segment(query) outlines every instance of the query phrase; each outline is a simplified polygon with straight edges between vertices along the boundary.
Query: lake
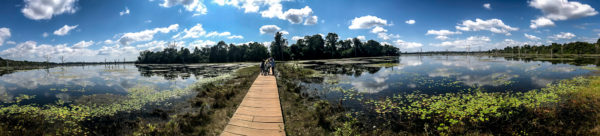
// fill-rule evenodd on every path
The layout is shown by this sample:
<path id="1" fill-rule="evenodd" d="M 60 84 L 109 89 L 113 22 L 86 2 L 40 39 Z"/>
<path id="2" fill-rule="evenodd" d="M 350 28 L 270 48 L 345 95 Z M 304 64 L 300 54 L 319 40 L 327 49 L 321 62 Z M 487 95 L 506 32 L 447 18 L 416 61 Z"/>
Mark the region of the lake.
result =
<path id="1" fill-rule="evenodd" d="M 545 87 L 549 83 L 580 76 L 596 74 L 596 64 L 588 64 L 580 62 L 598 62 L 587 59 L 581 60 L 570 59 L 550 61 L 541 61 L 504 57 L 455 55 L 404 55 L 399 57 L 384 57 L 305 61 L 297 62 L 302 66 L 320 71 L 322 79 L 316 82 L 304 82 L 306 92 L 330 100 L 336 100 L 342 96 L 340 92 L 329 91 L 332 86 L 339 86 L 345 89 L 354 89 L 370 98 L 380 98 L 402 93 L 420 93 L 433 94 L 463 92 L 469 89 L 478 88 L 492 92 L 504 92 L 511 91 L 522 92 Z M 53 104 L 59 101 L 69 104 L 82 104 L 99 103 L 108 98 L 115 99 L 126 96 L 131 93 L 129 89 L 139 87 L 148 87 L 159 92 L 185 88 L 199 80 L 218 76 L 253 63 L 240 63 L 238 64 L 198 64 L 185 66 L 181 65 L 91 65 L 55 67 L 47 69 L 40 69 L 20 71 L 0 76 L 0 104 L 5 105 L 14 103 L 19 96 L 27 95 L 35 97 L 20 101 L 19 105 L 34 104 L 40 105 Z M 192 91 L 182 96 L 172 97 L 181 100 L 187 96 L 191 96 Z"/>
<path id="2" fill-rule="evenodd" d="M 183 89 L 190 85 L 195 83 L 200 80 L 204 80 L 231 72 L 242 67 L 248 66 L 250 64 L 236 63 L 228 64 L 205 64 L 181 65 L 135 65 L 131 64 L 117 65 L 94 65 L 72 66 L 65 66 L 42 69 L 19 71 L 0 76 L 0 104 L 7 105 L 15 103 L 19 97 L 24 95 L 33 96 L 33 98 L 20 101 L 17 103 L 21 105 L 34 104 L 41 105 L 57 103 L 59 101 L 65 104 L 104 104 L 121 99 L 127 99 L 126 96 L 132 93 L 130 89 L 139 87 L 150 88 L 159 92 Z M 166 100 L 177 98 L 179 100 L 188 96 L 193 96 L 193 91 L 184 91 L 175 96 L 167 96 Z"/>
<path id="3" fill-rule="evenodd" d="M 319 80 L 301 83 L 305 86 L 305 92 L 322 98 L 335 101 L 342 97 L 342 93 L 338 91 L 330 91 L 332 87 L 340 87 L 346 89 L 353 89 L 363 94 L 367 98 L 376 99 L 392 96 L 396 94 L 421 93 L 428 94 L 439 94 L 446 93 L 467 92 L 471 89 L 480 88 L 489 92 L 523 92 L 544 87 L 548 84 L 578 76 L 592 75 L 596 74 L 598 58 L 559 59 L 555 58 L 550 61 L 543 61 L 533 58 L 495 57 L 491 56 L 471 55 L 403 55 L 399 57 L 371 58 L 361 58 L 326 60 L 300 61 L 296 64 L 319 71 L 323 78 Z"/>

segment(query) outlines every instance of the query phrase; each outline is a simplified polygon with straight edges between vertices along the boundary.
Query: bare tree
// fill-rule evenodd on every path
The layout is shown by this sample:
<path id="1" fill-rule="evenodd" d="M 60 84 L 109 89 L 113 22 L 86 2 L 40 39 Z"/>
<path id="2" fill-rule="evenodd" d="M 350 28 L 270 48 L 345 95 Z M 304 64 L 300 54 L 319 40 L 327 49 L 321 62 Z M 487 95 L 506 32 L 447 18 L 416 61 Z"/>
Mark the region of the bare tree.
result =
<path id="1" fill-rule="evenodd" d="M 51 61 L 52 56 L 48 54 L 44 55 L 44 57 L 46 61 L 46 63 L 49 63 L 50 59 Z"/>
<path id="2" fill-rule="evenodd" d="M 52 56 L 48 54 L 44 55 L 44 57 L 46 61 L 46 65 L 49 65 L 49 61 L 51 60 Z"/>
<path id="3" fill-rule="evenodd" d="M 65 60 L 64 56 L 60 56 L 59 59 L 61 60 L 61 64 L 64 64 L 65 63 L 64 58 Z"/>

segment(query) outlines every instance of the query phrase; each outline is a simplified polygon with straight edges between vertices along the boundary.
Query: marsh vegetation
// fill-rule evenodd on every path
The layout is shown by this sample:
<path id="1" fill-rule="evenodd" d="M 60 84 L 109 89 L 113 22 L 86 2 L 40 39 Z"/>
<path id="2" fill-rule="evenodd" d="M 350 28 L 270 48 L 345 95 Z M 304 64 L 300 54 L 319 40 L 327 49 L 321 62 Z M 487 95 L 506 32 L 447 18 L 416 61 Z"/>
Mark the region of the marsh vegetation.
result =
<path id="1" fill-rule="evenodd" d="M 600 79 L 596 76 L 599 71 L 597 58 L 578 57 L 550 60 L 521 56 L 451 55 L 436 55 L 416 54 L 397 57 L 370 57 L 335 59 L 289 61 L 278 63 L 278 82 L 287 135 L 488 135 L 598 135 L 600 128 L 599 102 Z M 1 76 L 0 101 L 1 135 L 219 135 L 258 73 L 259 68 L 251 63 L 205 63 L 201 64 L 145 64 L 62 66 L 44 69 L 18 71 Z"/>
<path id="2" fill-rule="evenodd" d="M 258 73 L 258 68 L 251 67 L 247 64 L 239 63 L 235 64 L 199 64 L 183 68 L 168 65 L 164 66 L 102 65 L 98 65 L 75 67 L 71 66 L 15 72 L 0 77 L 0 81 L 2 85 L 0 97 L 2 101 L 0 105 L 0 135 L 155 135 L 159 134 L 198 135 L 219 134 L 218 130 L 226 125 L 226 118 L 235 110 L 235 106 L 239 103 L 244 93 Z"/>
<path id="3" fill-rule="evenodd" d="M 281 75 L 278 79 L 281 86 L 280 91 L 288 135 L 316 135 L 331 134 L 354 135 L 366 134 L 371 135 L 489 135 L 597 135 L 599 131 L 598 97 L 600 81 L 596 76 L 598 68 L 595 63 L 586 63 L 594 60 L 578 61 L 565 59 L 561 62 L 532 60 L 512 57 L 433 55 L 407 55 L 396 58 L 356 58 L 340 60 L 322 60 L 290 62 L 279 67 Z"/>

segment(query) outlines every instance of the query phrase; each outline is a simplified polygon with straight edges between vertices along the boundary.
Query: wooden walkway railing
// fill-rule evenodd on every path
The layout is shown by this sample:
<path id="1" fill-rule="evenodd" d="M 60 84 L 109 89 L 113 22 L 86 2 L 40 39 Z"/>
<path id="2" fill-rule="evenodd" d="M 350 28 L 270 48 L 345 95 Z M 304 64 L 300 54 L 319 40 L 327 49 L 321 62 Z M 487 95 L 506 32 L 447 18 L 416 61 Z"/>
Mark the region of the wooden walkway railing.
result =
<path id="1" fill-rule="evenodd" d="M 265 76 L 259 75 L 252 85 L 238 108 L 221 134 L 223 136 L 236 135 L 259 136 L 267 136 L 278 135 L 276 136 L 286 135 L 284 129 L 284 125 L 276 80 L 275 76 Z"/>

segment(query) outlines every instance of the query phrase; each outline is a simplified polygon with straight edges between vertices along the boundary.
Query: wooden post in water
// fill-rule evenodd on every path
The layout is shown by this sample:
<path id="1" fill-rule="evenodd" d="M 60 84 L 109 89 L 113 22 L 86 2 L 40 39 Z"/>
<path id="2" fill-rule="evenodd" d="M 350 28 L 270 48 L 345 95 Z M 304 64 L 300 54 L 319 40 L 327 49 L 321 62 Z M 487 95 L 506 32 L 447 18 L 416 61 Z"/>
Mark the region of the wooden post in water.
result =
<path id="1" fill-rule="evenodd" d="M 470 46 L 472 45 L 468 44 L 467 47 L 467 55 L 468 57 L 470 50 Z"/>

